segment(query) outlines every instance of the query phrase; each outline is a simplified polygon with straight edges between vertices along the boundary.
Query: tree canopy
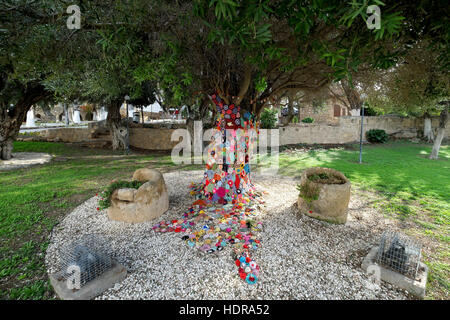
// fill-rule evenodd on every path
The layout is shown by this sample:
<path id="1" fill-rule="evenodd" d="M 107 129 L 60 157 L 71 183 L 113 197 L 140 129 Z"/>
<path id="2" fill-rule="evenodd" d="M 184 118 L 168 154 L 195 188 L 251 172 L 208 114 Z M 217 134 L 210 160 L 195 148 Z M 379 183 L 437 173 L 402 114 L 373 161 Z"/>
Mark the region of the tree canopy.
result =
<path id="1" fill-rule="evenodd" d="M 311 91 L 318 90 L 336 80 L 351 76 L 351 71 L 357 69 L 360 64 L 365 63 L 374 67 L 385 66 L 392 63 L 391 57 L 397 54 L 391 39 L 398 33 L 403 19 L 395 8 L 385 7 L 380 30 L 367 29 L 367 2 L 344 3 L 340 1 L 220 1 L 205 1 L 183 2 L 168 8 L 167 15 L 179 21 L 159 33 L 165 38 L 164 53 L 141 67 L 137 73 L 142 77 L 150 76 L 158 80 L 162 87 L 173 91 L 174 97 L 180 100 L 187 99 L 196 94 L 210 94 L 216 91 L 228 103 L 238 104 L 258 114 L 267 103 L 280 99 L 286 91 Z"/>
<path id="2" fill-rule="evenodd" d="M 426 113 L 435 113 L 441 111 L 440 102 L 450 100 L 450 71 L 440 68 L 439 63 L 439 52 L 428 51 L 429 43 L 425 42 L 420 42 L 415 45 L 406 56 L 402 57 L 394 67 L 375 73 L 365 79 L 364 85 L 367 96 L 367 102 L 373 107 L 389 112 L 396 112 L 419 115 Z"/>

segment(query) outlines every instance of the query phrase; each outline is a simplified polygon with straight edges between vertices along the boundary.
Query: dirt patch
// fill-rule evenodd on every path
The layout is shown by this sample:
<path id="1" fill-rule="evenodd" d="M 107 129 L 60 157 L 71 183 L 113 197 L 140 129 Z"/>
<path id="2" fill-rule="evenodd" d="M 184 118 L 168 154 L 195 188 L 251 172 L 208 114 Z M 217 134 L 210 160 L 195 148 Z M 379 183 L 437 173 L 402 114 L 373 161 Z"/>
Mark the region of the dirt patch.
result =
<path id="1" fill-rule="evenodd" d="M 13 157 L 9 160 L 0 160 L 0 171 L 14 170 L 29 167 L 34 165 L 43 164 L 51 161 L 52 157 L 51 155 L 47 153 L 25 152 L 19 152 L 17 153 L 13 153 Z"/>

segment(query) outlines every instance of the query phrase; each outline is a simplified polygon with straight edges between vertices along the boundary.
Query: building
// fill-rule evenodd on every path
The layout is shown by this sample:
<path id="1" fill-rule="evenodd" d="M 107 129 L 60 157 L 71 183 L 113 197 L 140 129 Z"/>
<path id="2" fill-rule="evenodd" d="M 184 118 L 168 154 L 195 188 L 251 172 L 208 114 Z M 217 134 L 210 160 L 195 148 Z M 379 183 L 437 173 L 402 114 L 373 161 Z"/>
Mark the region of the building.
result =
<path id="1" fill-rule="evenodd" d="M 309 103 L 304 105 L 297 106 L 298 112 L 297 117 L 300 123 L 304 118 L 310 118 L 314 119 L 314 123 L 322 123 L 335 124 L 339 121 L 339 117 L 344 116 L 359 116 L 360 110 L 349 110 L 347 106 L 345 106 L 343 102 L 339 100 L 334 97 L 331 97 L 322 104 Z"/>

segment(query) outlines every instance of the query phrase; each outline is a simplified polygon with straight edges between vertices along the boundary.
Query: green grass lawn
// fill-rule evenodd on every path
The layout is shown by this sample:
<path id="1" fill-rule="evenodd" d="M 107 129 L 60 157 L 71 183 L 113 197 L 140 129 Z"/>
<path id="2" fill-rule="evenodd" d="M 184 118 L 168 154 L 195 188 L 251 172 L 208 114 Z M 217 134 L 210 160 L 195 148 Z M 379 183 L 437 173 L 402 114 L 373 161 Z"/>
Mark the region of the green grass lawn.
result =
<path id="1" fill-rule="evenodd" d="M 203 166 L 178 166 L 172 163 L 169 155 L 162 153 L 124 155 L 119 152 L 72 147 L 61 143 L 29 142 L 16 142 L 14 152 L 24 151 L 45 152 L 52 153 L 56 157 L 51 163 L 14 171 L 0 172 L 0 299 L 46 299 L 52 297 L 52 290 L 49 284 L 44 264 L 44 256 L 51 229 L 73 208 L 103 189 L 113 179 L 129 179 L 135 169 L 143 167 L 154 167 L 163 171 L 197 169 Z M 363 164 L 358 164 L 358 149 L 317 149 L 295 152 L 285 151 L 280 154 L 280 174 L 299 176 L 302 170 L 311 166 L 326 166 L 342 171 L 359 188 L 376 192 L 381 200 L 373 204 L 380 207 L 390 218 L 405 222 L 405 232 L 430 241 L 435 247 L 435 251 L 425 252 L 424 259 L 431 269 L 427 298 L 447 299 L 449 291 L 449 278 L 450 166 L 450 147 L 443 145 L 438 162 L 427 159 L 432 146 L 405 142 L 395 142 L 384 145 L 364 147 Z"/>

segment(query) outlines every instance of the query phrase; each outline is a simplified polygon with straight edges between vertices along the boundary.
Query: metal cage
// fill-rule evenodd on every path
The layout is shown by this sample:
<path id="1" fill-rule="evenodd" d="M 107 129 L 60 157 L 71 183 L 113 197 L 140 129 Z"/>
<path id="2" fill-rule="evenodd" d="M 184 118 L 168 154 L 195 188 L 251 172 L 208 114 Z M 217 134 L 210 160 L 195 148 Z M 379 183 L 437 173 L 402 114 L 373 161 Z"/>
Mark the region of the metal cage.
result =
<path id="1" fill-rule="evenodd" d="M 412 279 L 416 279 L 420 261 L 422 245 L 417 241 L 407 236 L 396 231 L 386 230 L 382 235 L 379 245 L 379 248 L 377 253 L 376 262 L 381 265 L 392 270 L 402 274 Z"/>
<path id="2" fill-rule="evenodd" d="M 59 265 L 60 269 L 59 276 L 59 280 L 74 280 L 74 288 L 79 289 L 91 281 L 97 278 L 113 267 L 113 261 L 106 246 L 106 242 L 99 236 L 90 234 L 86 235 L 61 248 L 59 255 Z"/>

